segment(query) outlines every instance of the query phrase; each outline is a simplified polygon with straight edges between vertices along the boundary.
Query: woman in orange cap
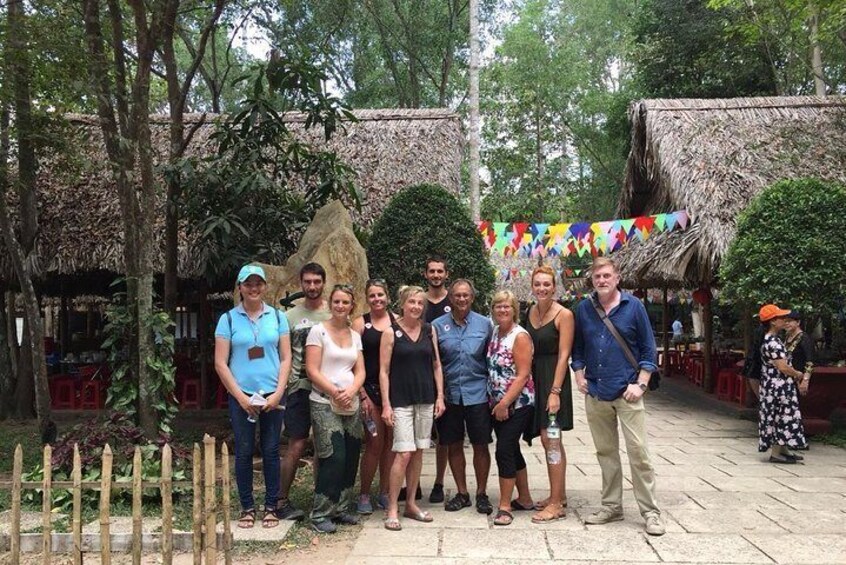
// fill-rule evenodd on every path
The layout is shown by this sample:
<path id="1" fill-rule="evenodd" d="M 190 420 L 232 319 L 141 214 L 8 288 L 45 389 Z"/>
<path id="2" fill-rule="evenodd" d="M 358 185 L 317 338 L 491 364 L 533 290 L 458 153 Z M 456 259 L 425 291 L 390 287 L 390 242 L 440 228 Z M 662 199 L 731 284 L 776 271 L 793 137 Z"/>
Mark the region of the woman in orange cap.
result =
<path id="1" fill-rule="evenodd" d="M 759 317 L 765 331 L 761 352 L 762 363 L 759 402 L 759 453 L 771 449 L 770 463 L 794 464 L 803 457 L 790 453 L 790 449 L 798 449 L 806 446 L 798 397 L 798 385 L 803 378 L 803 374 L 790 366 L 784 344 L 777 334 L 785 327 L 789 310 L 784 310 L 773 304 L 767 304 L 760 309 Z"/>

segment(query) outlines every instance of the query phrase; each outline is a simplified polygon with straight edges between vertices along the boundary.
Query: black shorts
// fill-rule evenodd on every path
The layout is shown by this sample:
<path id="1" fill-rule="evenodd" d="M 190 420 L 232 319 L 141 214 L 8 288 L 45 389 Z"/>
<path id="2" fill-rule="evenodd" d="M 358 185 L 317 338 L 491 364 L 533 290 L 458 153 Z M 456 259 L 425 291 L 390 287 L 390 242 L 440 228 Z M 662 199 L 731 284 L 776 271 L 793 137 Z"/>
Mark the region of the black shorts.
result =
<path id="1" fill-rule="evenodd" d="M 436 421 L 440 445 L 447 445 L 463 441 L 466 427 L 467 435 L 472 445 L 486 445 L 492 442 L 492 427 L 490 409 L 487 403 L 472 405 L 459 405 L 447 404 L 445 413 Z"/>
<path id="2" fill-rule="evenodd" d="M 311 424 L 310 411 L 309 390 L 300 389 L 288 395 L 284 417 L 285 428 L 284 432 L 287 437 L 294 439 L 306 439 L 309 437 Z"/>

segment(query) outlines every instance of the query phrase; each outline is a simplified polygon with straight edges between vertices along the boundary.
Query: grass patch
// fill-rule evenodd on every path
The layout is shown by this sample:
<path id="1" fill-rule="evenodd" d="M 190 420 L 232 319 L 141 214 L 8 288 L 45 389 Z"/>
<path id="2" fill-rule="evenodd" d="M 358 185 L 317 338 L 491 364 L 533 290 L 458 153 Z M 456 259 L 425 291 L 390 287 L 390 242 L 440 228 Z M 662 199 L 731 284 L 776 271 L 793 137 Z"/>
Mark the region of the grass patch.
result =
<path id="1" fill-rule="evenodd" d="M 840 429 L 828 434 L 813 437 L 814 441 L 824 444 L 844 448 L 846 448 L 846 429 Z"/>

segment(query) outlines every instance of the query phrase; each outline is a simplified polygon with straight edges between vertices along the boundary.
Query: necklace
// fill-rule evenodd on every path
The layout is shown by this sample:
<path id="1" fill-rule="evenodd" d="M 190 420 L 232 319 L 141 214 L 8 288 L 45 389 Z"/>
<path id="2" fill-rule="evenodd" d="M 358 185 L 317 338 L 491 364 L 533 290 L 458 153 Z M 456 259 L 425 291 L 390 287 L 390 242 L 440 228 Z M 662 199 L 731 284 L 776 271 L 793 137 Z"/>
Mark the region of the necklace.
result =
<path id="1" fill-rule="evenodd" d="M 549 305 L 544 312 L 541 309 L 541 304 L 539 301 L 536 305 L 536 308 L 538 316 L 538 325 L 542 325 L 545 318 L 546 314 L 548 314 L 553 305 L 553 301 L 550 301 Z"/>

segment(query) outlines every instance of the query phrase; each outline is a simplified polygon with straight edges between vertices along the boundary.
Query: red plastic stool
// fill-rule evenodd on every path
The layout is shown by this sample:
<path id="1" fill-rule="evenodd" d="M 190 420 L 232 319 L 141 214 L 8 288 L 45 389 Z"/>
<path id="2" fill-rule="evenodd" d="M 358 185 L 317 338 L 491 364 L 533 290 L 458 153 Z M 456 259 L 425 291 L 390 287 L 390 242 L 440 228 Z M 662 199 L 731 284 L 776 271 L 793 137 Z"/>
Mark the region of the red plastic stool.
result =
<path id="1" fill-rule="evenodd" d="M 186 379 L 182 381 L 181 387 L 181 394 L 179 400 L 181 408 L 190 409 L 200 409 L 200 383 L 199 379 Z"/>
<path id="2" fill-rule="evenodd" d="M 76 409 L 76 381 L 72 378 L 63 378 L 61 379 L 54 379 L 53 386 L 53 393 L 51 405 L 56 409 Z"/>
<path id="3" fill-rule="evenodd" d="M 103 391 L 104 387 L 102 382 L 98 380 L 86 380 L 83 381 L 80 393 L 80 398 L 79 407 L 82 409 L 100 409 L 104 407 Z"/>
<path id="4" fill-rule="evenodd" d="M 746 378 L 742 375 L 738 373 L 735 373 L 735 381 L 733 393 L 731 399 L 742 407 L 746 405 L 747 391 L 747 387 Z"/>
<path id="5" fill-rule="evenodd" d="M 736 372 L 732 369 L 721 369 L 717 376 L 717 383 L 716 392 L 718 399 L 732 401 L 734 394 L 734 389 L 736 381 Z"/>

